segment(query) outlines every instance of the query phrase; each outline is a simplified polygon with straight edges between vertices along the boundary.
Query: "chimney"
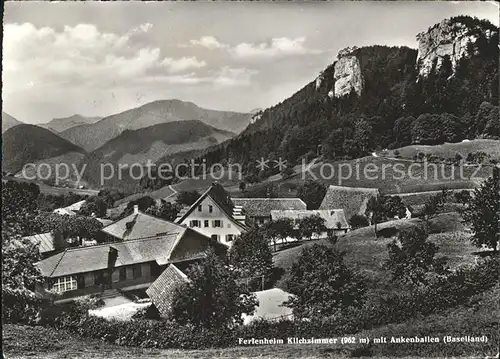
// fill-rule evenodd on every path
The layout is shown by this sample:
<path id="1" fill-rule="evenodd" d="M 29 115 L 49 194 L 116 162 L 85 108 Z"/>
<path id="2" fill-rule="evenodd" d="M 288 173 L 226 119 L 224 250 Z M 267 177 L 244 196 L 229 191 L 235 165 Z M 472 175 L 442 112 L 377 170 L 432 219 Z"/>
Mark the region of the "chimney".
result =
<path id="1" fill-rule="evenodd" d="M 138 214 L 139 213 L 139 209 L 138 205 L 134 205 L 134 210 L 133 214 Z"/>
<path id="2" fill-rule="evenodd" d="M 108 269 L 112 269 L 115 265 L 116 261 L 118 257 L 118 251 L 115 247 L 111 246 L 109 247 L 108 258 Z"/>

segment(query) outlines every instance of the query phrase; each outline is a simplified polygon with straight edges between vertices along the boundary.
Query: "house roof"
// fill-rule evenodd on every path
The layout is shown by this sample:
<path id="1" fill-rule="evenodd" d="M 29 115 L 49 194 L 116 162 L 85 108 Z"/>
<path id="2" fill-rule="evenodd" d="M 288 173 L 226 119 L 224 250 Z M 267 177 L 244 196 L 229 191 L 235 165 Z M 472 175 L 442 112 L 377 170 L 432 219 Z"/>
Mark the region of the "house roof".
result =
<path id="1" fill-rule="evenodd" d="M 44 277 L 54 277 L 101 270 L 108 268 L 109 251 L 113 249 L 117 250 L 118 256 L 113 267 L 117 267 L 155 261 L 160 265 L 202 258 L 209 246 L 218 246 L 224 249 L 224 245 L 213 241 L 208 237 L 192 229 L 179 226 L 182 231 L 143 238 L 86 247 L 69 248 L 62 252 L 38 262 L 37 266 Z"/>
<path id="2" fill-rule="evenodd" d="M 158 260 L 163 261 L 167 261 L 177 241 L 177 234 L 171 234 L 163 236 L 92 246 L 67 249 L 64 251 L 41 261 L 36 264 L 44 277 L 54 277 L 101 270 L 108 268 L 108 260 L 110 249 L 113 248 L 118 251 L 118 257 L 115 263 L 115 267 L 147 262 Z"/>
<path id="3" fill-rule="evenodd" d="M 162 316 L 168 316 L 173 302 L 176 287 L 189 282 L 189 280 L 185 274 L 173 264 L 170 264 L 162 273 L 151 285 L 146 291 L 146 294 L 150 297 L 152 302 L 158 310 Z"/>
<path id="4" fill-rule="evenodd" d="M 23 237 L 23 239 L 27 239 L 28 240 L 32 243 L 36 245 L 39 245 L 39 252 L 43 254 L 43 253 L 50 252 L 55 250 L 54 243 L 54 238 L 51 232 L 47 232 L 47 233 L 38 234 L 30 236 Z"/>
<path id="5" fill-rule="evenodd" d="M 103 226 L 107 226 L 113 223 L 113 221 L 112 220 L 99 218 L 96 217 L 95 219 L 99 221 L 99 222 L 103 224 Z"/>
<path id="6" fill-rule="evenodd" d="M 307 210 L 307 205 L 299 198 L 235 198 L 233 200 L 234 204 L 242 207 L 247 215 L 254 217 L 268 217 L 271 215 L 271 211 L 276 210 Z"/>
<path id="7" fill-rule="evenodd" d="M 239 222 L 234 218 L 235 206 L 230 196 L 221 185 L 217 183 L 213 183 L 191 206 L 186 209 L 183 209 L 179 214 L 176 223 L 180 223 L 190 215 L 206 197 L 210 197 L 219 208 L 234 224 L 242 229 L 247 230 L 246 226 Z"/>
<path id="8" fill-rule="evenodd" d="M 57 208 L 52 212 L 61 215 L 68 215 L 73 216 L 77 214 L 73 211 L 66 208 Z"/>
<path id="9" fill-rule="evenodd" d="M 80 211 L 80 210 L 82 206 L 86 201 L 87 200 L 83 200 L 72 204 L 69 206 L 68 206 L 64 208 L 73 211 Z"/>
<path id="10" fill-rule="evenodd" d="M 55 209 L 53 212 L 62 215 L 76 215 L 75 211 L 80 211 L 80 210 L 82 206 L 86 201 L 87 200 L 83 200 L 72 204 L 69 206 Z"/>
<path id="11" fill-rule="evenodd" d="M 374 188 L 361 188 L 330 185 L 328 188 L 324 198 L 319 208 L 320 209 L 343 209 L 346 217 L 349 219 L 352 215 L 357 214 L 365 215 L 366 207 L 369 198 L 376 197 L 379 193 L 378 189 Z"/>
<path id="12" fill-rule="evenodd" d="M 152 216 L 151 216 L 139 211 L 138 213 L 133 213 L 126 217 L 102 228 L 102 232 L 110 235 L 116 238 L 124 240 L 130 240 L 151 237 L 169 233 L 183 233 L 187 227 Z M 127 228 L 127 223 L 133 223 L 132 228 Z"/>
<path id="13" fill-rule="evenodd" d="M 271 211 L 271 216 L 272 220 L 276 220 L 284 218 L 287 218 L 295 220 L 315 215 L 318 215 L 325 220 L 325 225 L 327 229 L 348 229 L 350 227 L 345 217 L 344 210 L 342 209 L 335 209 L 333 210 L 291 210 L 277 211 L 275 210 Z M 340 223 L 340 228 L 336 224 Z"/>

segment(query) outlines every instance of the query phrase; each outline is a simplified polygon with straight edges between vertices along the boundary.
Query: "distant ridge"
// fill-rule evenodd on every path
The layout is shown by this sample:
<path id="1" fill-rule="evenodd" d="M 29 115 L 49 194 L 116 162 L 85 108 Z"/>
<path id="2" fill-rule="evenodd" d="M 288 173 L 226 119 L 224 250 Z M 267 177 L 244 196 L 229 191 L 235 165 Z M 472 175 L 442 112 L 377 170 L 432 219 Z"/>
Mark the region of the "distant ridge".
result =
<path id="1" fill-rule="evenodd" d="M 9 129 L 13 127 L 19 125 L 24 123 L 20 121 L 8 114 L 2 111 L 2 134 Z"/>
<path id="2" fill-rule="evenodd" d="M 84 153 L 83 149 L 58 136 L 49 130 L 33 125 L 21 124 L 8 129 L 2 136 L 2 165 L 5 170 L 14 173 L 20 171 L 26 163 L 33 163 L 40 160 L 63 155 L 70 152 Z"/>
<path id="3" fill-rule="evenodd" d="M 71 116 L 62 118 L 55 118 L 49 122 L 38 126 L 57 132 L 61 132 L 77 126 L 84 125 L 93 124 L 103 118 L 101 117 L 90 117 L 84 116 L 77 114 Z"/>
<path id="4" fill-rule="evenodd" d="M 118 136 L 125 130 L 135 130 L 148 127 L 153 125 L 178 121 L 184 121 L 197 120 L 216 128 L 237 133 L 241 132 L 250 122 L 251 114 L 226 111 L 220 111 L 204 109 L 199 107 L 193 103 L 172 99 L 174 100 L 161 100 L 152 102 L 114 115 L 108 116 L 93 124 L 85 124 L 71 128 L 61 132 L 61 136 L 71 142 L 85 149 L 90 152 L 100 147 L 110 140 Z"/>

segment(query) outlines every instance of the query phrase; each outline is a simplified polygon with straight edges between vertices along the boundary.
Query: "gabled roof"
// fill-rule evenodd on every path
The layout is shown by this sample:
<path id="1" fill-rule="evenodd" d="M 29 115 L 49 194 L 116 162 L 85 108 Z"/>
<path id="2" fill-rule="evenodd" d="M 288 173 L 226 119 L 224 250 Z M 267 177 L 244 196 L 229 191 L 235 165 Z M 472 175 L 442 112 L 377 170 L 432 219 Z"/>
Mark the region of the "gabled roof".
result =
<path id="1" fill-rule="evenodd" d="M 235 206 L 230 196 L 221 185 L 217 183 L 213 183 L 190 207 L 181 211 L 176 219 L 176 223 L 180 223 L 190 215 L 198 206 L 205 198 L 210 197 L 219 208 L 234 224 L 242 229 L 247 230 L 246 226 L 239 222 L 235 219 L 233 213 Z"/>
<path id="2" fill-rule="evenodd" d="M 47 232 L 47 233 L 38 234 L 30 236 L 24 237 L 22 238 L 28 240 L 32 243 L 36 245 L 39 245 L 39 252 L 42 254 L 48 252 L 54 251 L 55 250 L 54 243 L 54 238 L 51 232 Z"/>
<path id="3" fill-rule="evenodd" d="M 276 210 L 307 210 L 307 205 L 299 198 L 234 198 L 233 201 L 234 204 L 242 207 L 247 215 L 254 217 L 267 217 L 271 215 L 271 211 Z"/>
<path id="4" fill-rule="evenodd" d="M 346 229 L 350 228 L 350 227 L 345 217 L 344 210 L 340 209 L 336 209 L 332 210 L 297 210 L 271 211 L 271 217 L 273 221 L 278 219 L 287 218 L 295 220 L 300 219 L 311 216 L 318 215 L 325 220 L 325 225 L 327 229 Z M 340 228 L 336 225 L 340 222 Z"/>
<path id="5" fill-rule="evenodd" d="M 134 213 L 103 228 L 101 231 L 116 238 L 124 240 L 130 240 L 151 237 L 169 233 L 183 233 L 187 227 L 152 216 L 151 216 L 139 211 L 138 213 Z M 127 223 L 131 223 L 130 228 L 127 228 Z"/>
<path id="6" fill-rule="evenodd" d="M 151 285 L 146 291 L 146 294 L 150 297 L 152 302 L 158 310 L 162 316 L 168 316 L 170 312 L 170 309 L 174 299 L 175 289 L 179 286 L 189 282 L 189 280 L 185 274 L 173 264 L 170 264 L 162 273 Z"/>
<path id="7" fill-rule="evenodd" d="M 118 257 L 114 266 L 117 267 L 153 261 L 158 260 L 163 262 L 167 262 L 178 239 L 177 233 L 163 236 L 92 246 L 67 249 L 63 252 L 57 254 L 41 261 L 36 264 L 44 277 L 56 277 L 80 273 L 102 270 L 108 268 L 108 261 L 110 249 L 113 248 L 118 251 Z"/>
<path id="8" fill-rule="evenodd" d="M 130 240 L 86 247 L 71 248 L 41 261 L 36 264 L 44 277 L 54 277 L 101 270 L 108 268 L 109 251 L 115 249 L 118 254 L 114 267 L 124 266 L 154 261 L 160 265 L 202 258 L 210 246 L 218 246 L 224 249 L 224 245 L 213 241 L 208 237 L 192 229 L 183 227 L 182 232 L 168 234 L 146 238 Z"/>
<path id="9" fill-rule="evenodd" d="M 370 197 L 375 197 L 379 194 L 379 190 L 375 188 L 361 188 L 330 185 L 328 188 L 324 198 L 319 208 L 320 209 L 343 209 L 347 219 L 351 218 L 352 215 L 357 214 L 365 215 L 366 206 Z"/>

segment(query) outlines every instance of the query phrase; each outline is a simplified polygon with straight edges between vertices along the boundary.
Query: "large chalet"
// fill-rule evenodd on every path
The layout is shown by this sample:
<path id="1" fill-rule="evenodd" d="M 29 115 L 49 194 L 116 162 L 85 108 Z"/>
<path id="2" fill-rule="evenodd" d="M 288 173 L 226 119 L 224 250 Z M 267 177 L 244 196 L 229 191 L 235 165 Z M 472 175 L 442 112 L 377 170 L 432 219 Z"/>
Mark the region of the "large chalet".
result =
<path id="1" fill-rule="evenodd" d="M 136 210 L 131 215 L 108 226 L 101 230 L 110 238 L 114 238 L 113 242 L 88 247 L 70 248 L 42 260 L 36 264 L 45 279 L 45 283 L 37 288 L 37 294 L 46 297 L 50 297 L 52 292 L 58 293 L 58 300 L 109 291 L 120 291 L 147 290 L 167 267 L 175 266 L 176 270 L 183 271 L 192 263 L 204 257 L 207 250 L 213 248 L 218 251 L 225 251 L 226 247 L 199 232 L 183 226 L 156 218 Z"/>
<path id="2" fill-rule="evenodd" d="M 245 223 L 245 217 L 240 206 L 236 206 L 229 195 L 220 184 L 214 183 L 191 206 L 181 211 L 176 219 L 176 223 L 189 227 L 229 247 L 236 237 L 247 231 L 247 227 Z"/>

